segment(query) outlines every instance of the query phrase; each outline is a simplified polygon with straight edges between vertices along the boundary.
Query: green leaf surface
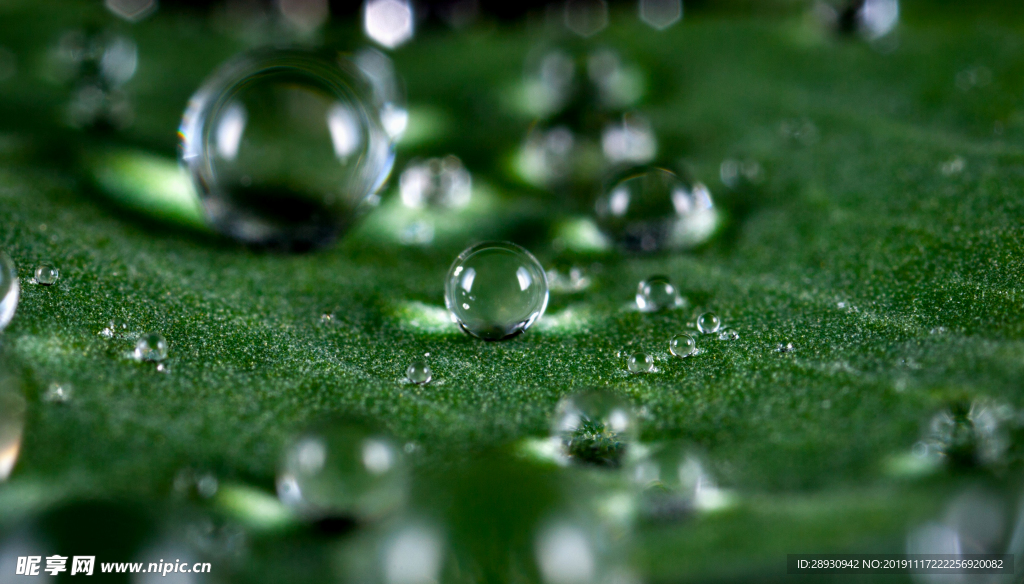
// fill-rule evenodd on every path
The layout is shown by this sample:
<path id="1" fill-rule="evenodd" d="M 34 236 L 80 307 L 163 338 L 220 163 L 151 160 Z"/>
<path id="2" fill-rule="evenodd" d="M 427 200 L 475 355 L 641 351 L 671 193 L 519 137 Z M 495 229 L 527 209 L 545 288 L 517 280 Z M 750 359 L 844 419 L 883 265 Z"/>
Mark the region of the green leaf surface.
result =
<path id="1" fill-rule="evenodd" d="M 332 413 L 368 417 L 422 450 L 414 465 L 433 470 L 528 437 L 545 437 L 558 399 L 577 390 L 605 388 L 625 395 L 641 412 L 643 441 L 680 440 L 702 451 L 715 478 L 738 497 L 734 507 L 698 519 L 638 528 L 637 562 L 653 581 L 741 578 L 767 569 L 781 579 L 786 552 L 901 551 L 908 528 L 940 513 L 947 496 L 975 479 L 1012 494 L 1020 468 L 1003 459 L 993 470 L 915 474 L 906 461 L 936 412 L 975 399 L 1024 408 L 1024 290 L 1020 287 L 1024 168 L 1024 37 L 1019 14 L 994 6 L 906 2 L 896 35 L 875 45 L 832 35 L 790 4 L 694 8 L 680 25 L 655 34 L 623 9 L 595 42 L 616 47 L 643 66 L 649 89 L 645 105 L 666 161 L 683 164 L 710 187 L 728 222 L 707 246 L 689 253 L 638 258 L 571 242 L 594 284 L 581 294 L 553 294 L 546 316 L 528 333 L 506 342 L 485 343 L 460 333 L 443 308 L 443 277 L 458 251 L 480 239 L 511 239 L 532 250 L 546 267 L 562 256 L 552 244 L 554 235 L 592 230 L 584 215 L 566 214 L 558 196 L 529 189 L 507 174 L 508 162 L 530 122 L 507 106 L 527 51 L 545 39 L 527 25 L 486 25 L 462 34 L 429 31 L 393 56 L 407 83 L 415 141 L 399 145 L 399 161 L 454 152 L 474 171 L 474 204 L 458 214 L 436 217 L 436 240 L 428 247 L 402 245 L 400 229 L 419 218 L 388 191 L 381 206 L 331 249 L 298 256 L 255 252 L 206 232 L 184 196 L 172 165 L 176 125 L 190 92 L 216 64 L 247 44 L 215 18 L 168 11 L 128 29 L 141 48 L 139 73 L 129 86 L 137 111 L 132 128 L 99 138 L 62 127 L 60 111 L 67 90 L 45 77 L 46 52 L 63 29 L 108 18 L 90 4 L 13 2 L 0 6 L 0 41 L 18 56 L 18 73 L 0 83 L 0 245 L 17 263 L 23 292 L 16 316 L 0 339 L 9 358 L 23 373 L 28 410 L 20 459 L 0 493 L 0 526 L 67 500 L 115 498 L 163 506 L 182 467 L 213 471 L 229 489 L 220 509 L 263 526 L 282 524 L 270 498 L 283 444 L 306 425 Z M 672 278 L 689 302 L 683 309 L 652 315 L 635 310 L 636 283 L 656 273 Z M 668 341 L 708 309 L 719 314 L 738 340 L 698 336 L 699 354 L 681 361 L 668 354 Z M 315 580 L 323 566 L 299 568 L 282 559 L 307 536 L 288 533 L 241 574 L 271 580 L 290 569 Z M 165 372 L 129 357 L 137 336 L 160 331 L 171 345 Z M 763 180 L 731 190 L 718 177 L 724 159 L 757 161 Z M 427 352 L 436 379 L 425 387 L 404 383 L 405 366 Z M 625 357 L 638 349 L 654 355 L 655 373 L 628 375 Z M 44 261 L 60 267 L 61 279 L 49 288 L 30 283 L 33 268 Z M 52 382 L 74 387 L 67 404 L 46 403 L 41 395 Z M 354 27 L 327 32 L 329 43 L 356 46 Z M 985 84 L 957 84 L 958 74 L 982 68 L 991 76 Z M 419 488 L 456 489 L 436 477 Z"/>

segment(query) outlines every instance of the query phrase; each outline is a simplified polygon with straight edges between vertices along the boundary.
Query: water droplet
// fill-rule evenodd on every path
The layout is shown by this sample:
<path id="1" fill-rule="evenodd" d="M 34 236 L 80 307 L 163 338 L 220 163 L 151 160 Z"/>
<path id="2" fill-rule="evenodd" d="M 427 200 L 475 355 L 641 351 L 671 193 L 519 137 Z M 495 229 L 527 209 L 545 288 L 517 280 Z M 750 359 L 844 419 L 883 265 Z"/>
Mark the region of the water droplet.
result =
<path id="1" fill-rule="evenodd" d="M 568 522 L 557 522 L 542 529 L 537 538 L 535 545 L 535 552 L 540 573 L 545 584 L 580 584 L 598 581 L 597 577 L 600 569 L 596 546 L 594 545 L 592 533 L 581 526 Z"/>
<path id="2" fill-rule="evenodd" d="M 696 350 L 696 342 L 692 336 L 684 333 L 676 335 L 669 341 L 669 349 L 671 354 L 679 358 L 685 358 L 694 354 Z"/>
<path id="3" fill-rule="evenodd" d="M 50 265 L 40 265 L 35 269 L 34 278 L 37 284 L 48 286 L 53 285 L 59 279 L 59 272 L 57 268 Z"/>
<path id="4" fill-rule="evenodd" d="M 654 362 L 653 358 L 650 354 L 642 352 L 637 352 L 630 355 L 627 360 L 627 370 L 631 373 L 649 373 L 653 371 L 654 367 Z"/>
<path id="5" fill-rule="evenodd" d="M 782 137 L 786 140 L 793 143 L 804 146 L 808 146 L 817 142 L 819 138 L 819 132 L 816 126 L 810 119 L 803 118 L 793 119 L 785 120 L 780 123 L 779 130 Z"/>
<path id="6" fill-rule="evenodd" d="M 50 72 L 54 78 L 70 86 L 72 97 L 66 108 L 67 122 L 74 127 L 109 126 L 119 129 L 125 128 L 131 124 L 134 118 L 133 106 L 122 86 L 133 77 L 137 69 L 138 55 L 137 46 L 132 39 L 109 31 L 91 32 L 73 30 L 64 33 L 50 53 Z"/>
<path id="7" fill-rule="evenodd" d="M 6 373 L 0 373 L 0 482 L 6 480 L 12 471 L 19 455 L 22 442 L 26 404 L 17 386 L 18 382 L 14 376 Z"/>
<path id="8" fill-rule="evenodd" d="M 779 343 L 776 347 L 776 352 L 783 353 L 787 353 L 791 352 L 795 350 L 794 344 L 790 342 L 785 344 Z"/>
<path id="9" fill-rule="evenodd" d="M 832 0 L 825 2 L 816 2 L 815 10 L 820 20 L 826 25 L 841 33 L 848 34 L 856 32 L 868 40 L 876 40 L 886 35 L 894 29 L 899 19 L 899 0 Z"/>
<path id="10" fill-rule="evenodd" d="M 218 492 L 220 483 L 215 474 L 211 472 L 201 472 L 191 468 L 186 468 L 179 471 L 175 476 L 173 484 L 174 490 L 180 495 L 192 498 L 199 498 L 208 499 L 213 497 Z"/>
<path id="11" fill-rule="evenodd" d="M 136 343 L 133 355 L 136 360 L 143 361 L 159 362 L 167 358 L 168 354 L 168 343 L 161 333 L 151 332 L 141 335 Z"/>
<path id="12" fill-rule="evenodd" d="M 645 164 L 651 162 L 657 154 L 657 141 L 650 123 L 645 117 L 635 112 L 624 114 L 621 119 L 613 123 L 606 125 L 602 133 L 601 143 L 603 152 L 608 161 L 617 164 Z"/>
<path id="13" fill-rule="evenodd" d="M 65 403 L 71 400 L 73 393 L 72 385 L 53 382 L 48 387 L 43 396 L 44 401 L 52 403 Z"/>
<path id="14" fill-rule="evenodd" d="M 303 433 L 286 449 L 277 481 L 278 496 L 283 503 L 308 516 L 344 516 L 368 519 L 377 517 L 394 510 L 404 503 L 406 495 L 406 470 L 402 452 L 389 437 L 356 423 L 332 423 Z"/>
<path id="15" fill-rule="evenodd" d="M 966 467 L 982 465 L 993 465 L 1005 462 L 1004 455 L 1011 446 L 1009 430 L 1013 423 L 1020 427 L 1024 421 L 1024 417 L 1008 404 L 979 398 L 970 403 L 955 403 L 934 415 L 930 420 L 925 438 L 922 442 L 932 451 L 943 457 L 953 465 Z"/>
<path id="16" fill-rule="evenodd" d="M 645 312 L 652 312 L 676 308 L 684 305 L 685 303 L 675 286 L 663 275 L 649 277 L 639 283 L 635 299 L 638 308 Z"/>
<path id="17" fill-rule="evenodd" d="M 720 178 L 724 185 L 731 189 L 737 189 L 746 186 L 759 184 L 763 179 L 764 172 L 760 163 L 752 159 L 736 160 L 738 159 L 725 159 L 720 166 Z"/>
<path id="18" fill-rule="evenodd" d="M 566 0 L 564 7 L 564 22 L 567 29 L 580 36 L 586 38 L 593 36 L 605 28 L 608 24 L 608 3 L 604 0 Z"/>
<path id="19" fill-rule="evenodd" d="M 14 315 L 16 310 L 20 294 L 20 286 L 19 281 L 14 263 L 6 253 L 0 250 L 0 331 L 7 327 Z"/>
<path id="20" fill-rule="evenodd" d="M 663 30 L 671 26 L 683 18 L 683 6 L 681 0 L 640 0 L 639 5 L 639 16 L 642 21 L 658 31 Z"/>
<path id="21" fill-rule="evenodd" d="M 738 333 L 734 331 L 723 331 L 718 334 L 718 340 L 723 341 L 727 341 L 738 340 L 740 337 Z"/>
<path id="22" fill-rule="evenodd" d="M 574 264 L 560 263 L 546 271 L 550 291 L 558 293 L 575 293 L 580 292 L 588 288 L 591 284 L 591 279 L 588 275 L 586 269 L 581 266 Z"/>
<path id="23" fill-rule="evenodd" d="M 696 323 L 698 331 L 704 334 L 710 334 L 717 333 L 721 327 L 721 320 L 715 313 L 707 312 L 698 316 Z"/>
<path id="24" fill-rule="evenodd" d="M 464 207 L 470 203 L 472 182 L 470 174 L 457 156 L 448 155 L 442 158 L 432 158 L 425 161 L 411 161 L 401 175 L 399 181 L 401 200 L 407 207 L 418 208 L 431 207 L 443 209 L 456 209 Z"/>
<path id="25" fill-rule="evenodd" d="M 623 399 L 611 393 L 600 391 L 591 391 L 564 397 L 558 405 L 553 421 L 553 434 L 560 439 L 564 453 L 571 460 L 587 464 L 616 467 L 621 465 L 631 444 L 635 443 L 638 431 L 635 414 L 631 405 Z"/>
<path id="26" fill-rule="evenodd" d="M 461 328 L 469 334 L 487 340 L 507 339 L 524 331 L 543 315 L 548 301 L 548 285 L 544 269 L 526 249 L 509 242 L 485 242 L 471 247 L 462 252 L 451 265 L 445 284 L 445 298 L 447 307 Z"/>
<path id="27" fill-rule="evenodd" d="M 332 324 L 334 320 L 333 314 L 324 312 L 326 313 L 321 314 L 320 321 L 323 324 Z"/>
<path id="28" fill-rule="evenodd" d="M 415 384 L 422 385 L 429 383 L 432 378 L 432 371 L 428 362 L 424 360 L 416 360 L 409 365 L 406 371 L 406 378 L 411 382 Z"/>
<path id="29" fill-rule="evenodd" d="M 156 11 L 158 6 L 157 0 L 105 0 L 104 3 L 107 9 L 115 15 L 129 22 L 135 23 L 145 19 Z"/>
<path id="30" fill-rule="evenodd" d="M 265 50 L 246 53 L 227 62 L 209 77 L 191 99 L 179 129 L 181 163 L 189 170 L 211 224 L 223 233 L 250 244 L 302 249 L 327 244 L 352 223 L 360 206 L 377 192 L 389 175 L 393 161 L 393 142 L 382 122 L 372 83 L 357 66 L 342 58 L 297 50 Z"/>
<path id="31" fill-rule="evenodd" d="M 412 4 L 406 0 L 366 0 L 364 7 L 364 30 L 367 36 L 379 44 L 391 50 L 411 40 L 414 34 L 415 21 Z"/>
<path id="32" fill-rule="evenodd" d="M 672 172 L 659 168 L 645 167 L 622 172 L 598 200 L 596 206 L 597 223 L 600 229 L 620 245 L 630 251 L 653 252 L 692 247 L 708 240 L 717 225 L 717 214 L 707 188 L 701 183 L 688 183 Z"/>
<path id="33" fill-rule="evenodd" d="M 704 462 L 687 446 L 681 443 L 651 444 L 643 456 L 629 469 L 632 481 L 643 490 L 643 503 L 646 514 L 656 519 L 673 519 L 696 510 L 712 510 L 720 508 L 728 503 L 728 494 L 721 489 L 708 471 Z"/>
<path id="34" fill-rule="evenodd" d="M 965 166 L 965 162 L 963 158 L 959 156 L 955 156 L 955 157 L 943 163 L 940 169 L 943 175 L 949 176 L 963 172 Z"/>

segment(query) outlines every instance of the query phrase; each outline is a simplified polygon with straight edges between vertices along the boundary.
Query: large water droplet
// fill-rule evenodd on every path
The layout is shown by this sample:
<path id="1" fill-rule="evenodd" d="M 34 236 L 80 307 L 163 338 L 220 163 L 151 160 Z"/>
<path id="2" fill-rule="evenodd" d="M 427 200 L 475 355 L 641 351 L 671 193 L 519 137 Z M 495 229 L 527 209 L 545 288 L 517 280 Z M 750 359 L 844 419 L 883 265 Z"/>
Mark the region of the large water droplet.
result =
<path id="1" fill-rule="evenodd" d="M 643 489 L 645 511 L 655 518 L 666 519 L 695 510 L 707 510 L 718 509 L 727 504 L 728 497 L 725 491 L 719 488 L 700 457 L 693 453 L 686 445 L 678 443 L 650 444 L 644 457 L 636 462 L 630 469 L 633 481 Z"/>
<path id="2" fill-rule="evenodd" d="M 371 82 L 358 67 L 343 58 L 296 50 L 275 50 L 246 53 L 222 65 L 192 97 L 180 128 L 182 163 L 190 172 L 211 224 L 222 232 L 247 243 L 299 249 L 326 244 L 353 222 L 360 204 L 377 192 L 390 172 L 393 161 L 392 139 L 383 125 Z"/>
<path id="3" fill-rule="evenodd" d="M 484 340 L 502 340 L 523 332 L 544 314 L 548 300 L 548 285 L 544 269 L 526 249 L 509 242 L 485 242 L 471 247 L 462 252 L 451 265 L 445 284 L 445 298 L 447 307 L 463 330 Z"/>
<path id="4" fill-rule="evenodd" d="M 356 423 L 335 423 L 303 433 L 286 449 L 277 481 L 278 496 L 283 503 L 309 516 L 343 516 L 361 518 L 374 518 L 394 510 L 404 503 L 406 495 L 406 470 L 401 449 L 387 436 Z"/>
<path id="5" fill-rule="evenodd" d="M 707 312 L 698 316 L 696 324 L 698 330 L 704 334 L 712 334 L 718 332 L 721 328 L 721 320 L 715 313 Z"/>
<path id="6" fill-rule="evenodd" d="M 615 467 L 622 464 L 630 447 L 636 440 L 638 432 L 635 414 L 631 405 L 622 398 L 604 391 L 589 391 L 563 398 L 558 405 L 553 421 L 553 433 L 560 439 L 564 454 L 572 460 L 582 463 Z"/>
<path id="7" fill-rule="evenodd" d="M 717 214 L 708 190 L 702 183 L 688 183 L 672 172 L 660 168 L 642 167 L 619 174 L 596 203 L 596 215 L 599 228 L 621 246 L 631 251 L 652 252 L 692 247 L 707 240 L 717 225 Z"/>
<path id="8" fill-rule="evenodd" d="M 679 358 L 685 358 L 693 355 L 696 351 L 696 343 L 694 339 L 691 335 L 683 333 L 673 336 L 669 343 L 669 350 L 672 355 Z"/>
<path id="9" fill-rule="evenodd" d="M 636 352 L 627 357 L 627 370 L 631 373 L 648 373 L 653 371 L 654 367 L 654 362 L 653 358 L 650 354 L 643 352 Z"/>
<path id="10" fill-rule="evenodd" d="M 162 334 L 155 332 L 150 332 L 140 336 L 136 343 L 133 355 L 136 360 L 143 361 L 159 362 L 167 358 L 168 354 L 168 343 Z"/>
<path id="11" fill-rule="evenodd" d="M 20 293 L 20 286 L 19 281 L 14 263 L 6 253 L 0 250 L 0 332 L 9 324 L 13 317 L 18 304 Z"/>
<path id="12" fill-rule="evenodd" d="M 639 283 L 635 299 L 638 308 L 645 312 L 652 312 L 676 308 L 682 306 L 685 302 L 676 288 L 666 276 L 653 276 Z"/>
<path id="13" fill-rule="evenodd" d="M 411 382 L 415 384 L 421 385 L 429 383 L 432 379 L 433 374 L 430 366 L 428 362 L 424 360 L 415 360 L 407 367 L 406 374 L 406 378 Z"/>
<path id="14" fill-rule="evenodd" d="M 59 272 L 56 267 L 49 265 L 41 265 L 36 268 L 34 275 L 35 282 L 38 284 L 48 286 L 55 284 L 59 277 Z"/>

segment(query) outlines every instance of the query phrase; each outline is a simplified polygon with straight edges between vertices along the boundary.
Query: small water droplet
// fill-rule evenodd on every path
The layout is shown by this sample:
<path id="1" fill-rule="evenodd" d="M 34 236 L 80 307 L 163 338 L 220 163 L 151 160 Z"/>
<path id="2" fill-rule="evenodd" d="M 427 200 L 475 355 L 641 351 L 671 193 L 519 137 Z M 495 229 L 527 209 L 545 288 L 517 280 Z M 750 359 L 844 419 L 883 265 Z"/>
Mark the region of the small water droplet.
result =
<path id="1" fill-rule="evenodd" d="M 136 360 L 158 362 L 167 358 L 168 354 L 168 343 L 161 333 L 151 332 L 144 334 L 137 340 L 133 355 Z"/>
<path id="2" fill-rule="evenodd" d="M 794 344 L 790 342 L 785 344 L 779 343 L 776 347 L 776 352 L 783 353 L 787 353 L 791 352 L 795 350 Z"/>
<path id="3" fill-rule="evenodd" d="M 445 283 L 445 301 L 448 309 L 465 332 L 485 340 L 501 340 L 510 338 L 526 330 L 544 314 L 548 300 L 548 285 L 544 269 L 526 249 L 509 242 L 485 242 L 471 247 L 462 252 L 451 265 Z"/>
<path id="4" fill-rule="evenodd" d="M 654 361 L 652 355 L 642 352 L 637 352 L 630 355 L 627 360 L 627 368 L 630 373 L 650 373 L 654 368 Z"/>
<path id="5" fill-rule="evenodd" d="M 219 489 L 219 481 L 215 474 L 208 472 L 200 472 L 192 468 L 185 468 L 178 471 L 174 477 L 173 486 L 175 492 L 182 496 L 193 498 L 197 498 L 209 499 L 216 495 Z"/>
<path id="6" fill-rule="evenodd" d="M 65 403 L 71 400 L 73 392 L 72 385 L 53 382 L 48 387 L 43 397 L 44 401 L 52 403 Z"/>
<path id="7" fill-rule="evenodd" d="M 697 319 L 696 326 L 699 331 L 704 334 L 710 334 L 717 333 L 721 327 L 721 320 L 715 313 L 707 312 L 700 315 Z"/>
<path id="8" fill-rule="evenodd" d="M 357 423 L 336 422 L 322 424 L 303 433 L 286 448 L 277 481 L 278 496 L 283 503 L 305 515 L 315 517 L 345 516 L 365 519 L 376 518 L 395 509 L 405 501 L 407 476 L 402 450 L 388 437 Z"/>
<path id="9" fill-rule="evenodd" d="M 299 249 L 326 245 L 351 224 L 360 206 L 379 190 L 391 172 L 394 158 L 393 140 L 381 119 L 373 84 L 361 69 L 345 58 L 305 50 L 260 50 L 239 55 L 218 68 L 192 97 L 180 127 L 180 163 L 188 170 L 211 225 L 223 233 L 250 244 Z"/>
<path id="10" fill-rule="evenodd" d="M 432 378 L 432 371 L 428 362 L 424 360 L 415 360 L 406 368 L 406 378 L 411 382 L 418 385 L 423 385 L 429 383 Z"/>
<path id="11" fill-rule="evenodd" d="M 956 156 L 945 162 L 943 162 L 940 169 L 943 175 L 950 176 L 961 173 L 965 168 L 965 161 L 961 156 Z"/>
<path id="12" fill-rule="evenodd" d="M 321 324 L 331 324 L 334 319 L 333 314 L 324 312 L 326 313 L 321 314 L 320 319 Z"/>
<path id="13" fill-rule="evenodd" d="M 720 165 L 719 172 L 722 183 L 730 189 L 737 189 L 751 185 L 756 185 L 762 182 L 764 178 L 764 173 L 763 168 L 758 161 L 751 159 L 738 160 L 736 159 L 725 159 Z"/>
<path id="14" fill-rule="evenodd" d="M 677 308 L 686 304 L 675 286 L 664 276 L 653 276 L 639 283 L 635 299 L 637 306 L 641 311 L 650 312 Z"/>
<path id="15" fill-rule="evenodd" d="M 6 253 L 0 250 L 0 331 L 6 328 L 14 316 L 17 307 L 20 294 L 20 286 L 15 265 L 13 261 Z"/>
<path id="16" fill-rule="evenodd" d="M 994 465 L 1004 462 L 1004 455 L 1011 446 L 1009 430 L 1011 426 L 1021 427 L 1024 417 L 1008 404 L 985 399 L 977 399 L 970 403 L 958 402 L 935 414 L 930 421 L 923 442 L 954 465 L 963 466 Z"/>
<path id="17" fill-rule="evenodd" d="M 588 288 L 591 284 L 591 278 L 589 277 L 585 268 L 575 264 L 569 264 L 559 263 L 559 264 L 547 270 L 546 274 L 548 279 L 549 287 L 552 292 L 569 294 L 580 292 Z"/>
<path id="18" fill-rule="evenodd" d="M 684 333 L 676 335 L 669 341 L 669 349 L 671 354 L 679 358 L 685 358 L 694 354 L 696 349 L 696 342 L 692 336 Z"/>
<path id="19" fill-rule="evenodd" d="M 632 251 L 647 253 L 692 247 L 708 240 L 718 225 L 717 214 L 708 189 L 702 183 L 684 180 L 670 171 L 654 167 L 641 167 L 625 171 L 612 180 L 602 196 L 598 198 L 595 209 L 598 228 L 620 246 Z"/>
<path id="20" fill-rule="evenodd" d="M 53 266 L 44 264 L 37 267 L 34 273 L 34 279 L 37 284 L 48 286 L 52 285 L 57 282 L 59 276 L 59 272 L 57 268 Z"/>
<path id="21" fill-rule="evenodd" d="M 718 334 L 718 340 L 723 341 L 727 341 L 738 340 L 740 337 L 738 333 L 734 331 L 723 331 Z"/>
<path id="22" fill-rule="evenodd" d="M 604 391 L 588 391 L 563 398 L 557 407 L 553 422 L 553 434 L 560 440 L 564 454 L 571 460 L 582 463 L 603 466 L 618 467 L 623 461 L 627 451 L 636 441 L 638 431 L 635 413 L 631 405 L 621 397 Z"/>

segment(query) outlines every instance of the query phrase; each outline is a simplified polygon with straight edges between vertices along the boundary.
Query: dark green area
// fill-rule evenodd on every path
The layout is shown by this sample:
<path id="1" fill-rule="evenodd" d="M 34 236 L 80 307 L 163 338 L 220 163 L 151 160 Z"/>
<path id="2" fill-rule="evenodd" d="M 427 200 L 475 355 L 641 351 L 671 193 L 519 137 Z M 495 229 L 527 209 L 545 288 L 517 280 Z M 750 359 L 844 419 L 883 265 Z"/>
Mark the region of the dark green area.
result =
<path id="1" fill-rule="evenodd" d="M 546 317 L 527 333 L 503 343 L 485 343 L 463 334 L 443 315 L 443 279 L 451 259 L 474 240 L 506 237 L 526 246 L 546 265 L 563 260 L 550 243 L 563 221 L 557 196 L 527 189 L 507 173 L 507 161 L 530 124 L 507 105 L 530 47 L 550 40 L 533 24 L 485 25 L 465 33 L 428 32 L 392 56 L 406 83 L 414 121 L 431 130 L 399 152 L 398 169 L 412 157 L 457 153 L 474 174 L 477 201 L 462 215 L 440 219 L 433 247 L 403 246 L 391 221 L 409 221 L 389 189 L 383 205 L 331 249 L 300 255 L 257 253 L 192 227 L 186 211 L 169 220 L 125 209 L 99 193 L 89 155 L 122 145 L 173 158 L 178 120 L 190 93 L 219 62 L 250 45 L 219 18 L 165 11 L 135 26 L 114 22 L 96 3 L 13 1 L 0 5 L 0 43 L 17 55 L 17 75 L 0 83 L 0 246 L 17 262 L 24 292 L 14 320 L 1 336 L 5 353 L 24 373 L 28 411 L 23 451 L 11 479 L 0 488 L 0 536 L 30 515 L 65 526 L 80 514 L 114 517 L 150 534 L 163 510 L 202 507 L 170 500 L 174 475 L 186 466 L 215 473 L 222 483 L 272 493 L 279 455 L 289 436 L 329 413 L 368 417 L 421 449 L 413 460 L 423 505 L 452 520 L 474 555 L 501 554 L 500 525 L 520 534 L 515 497 L 528 501 L 530 519 L 556 504 L 551 470 L 513 461 L 491 473 L 467 463 L 525 437 L 545 437 L 556 401 L 579 389 L 604 388 L 624 394 L 640 409 L 643 440 L 682 440 L 705 453 L 710 472 L 737 497 L 728 510 L 638 528 L 636 564 L 655 581 L 766 578 L 765 569 L 781 581 L 786 552 L 902 551 L 909 527 L 942 515 L 947 498 L 980 481 L 1017 506 L 1020 470 L 1008 459 L 985 465 L 958 449 L 957 464 L 922 476 L 896 471 L 937 411 L 982 399 L 1024 409 L 1024 289 L 1020 284 L 1024 207 L 1024 21 L 1011 4 L 904 2 L 900 28 L 878 45 L 831 36 L 806 15 L 803 3 L 698 5 L 681 24 L 660 34 L 643 27 L 624 8 L 593 42 L 613 46 L 645 69 L 650 88 L 645 104 L 666 161 L 683 165 L 708 185 L 728 221 L 710 245 L 690 253 L 642 258 L 592 252 L 572 258 L 589 266 L 594 285 L 582 294 L 553 296 Z M 68 89 L 45 78 L 46 52 L 64 30 L 87 23 L 123 29 L 139 43 L 140 68 L 127 87 L 137 111 L 130 129 L 98 135 L 67 129 L 60 120 Z M 229 564 L 240 579 L 278 581 L 294 577 L 324 581 L 338 529 L 290 526 L 283 531 L 252 529 L 248 556 Z M 646 315 L 631 308 L 637 282 L 656 273 L 669 276 L 690 302 L 683 310 Z M 739 340 L 698 336 L 700 354 L 681 361 L 668 354 L 668 341 L 706 310 L 715 310 Z M 166 374 L 128 357 L 136 335 L 159 330 L 171 345 Z M 757 160 L 765 180 L 730 190 L 717 178 L 725 158 Z M 426 387 L 402 383 L 407 364 L 429 351 L 434 378 Z M 657 373 L 629 376 L 624 360 L 637 349 L 654 354 Z M 62 278 L 51 288 L 29 284 L 33 268 L 43 261 L 59 267 Z M 46 404 L 40 397 L 53 381 L 75 387 L 70 404 Z M 114 510 L 51 506 L 91 498 L 132 501 Z M 352 26 L 330 30 L 324 41 L 351 48 L 362 38 Z M 988 70 L 989 83 L 957 86 L 958 72 Z M 243 520 L 223 497 L 206 506 Z M 491 565 L 461 577 L 501 578 Z M 132 536 L 111 546 L 127 562 Z M 127 326 L 109 339 L 98 334 L 113 321 Z M 517 539 L 507 547 L 528 554 L 529 544 Z M 529 488 L 509 489 L 518 476 Z"/>

